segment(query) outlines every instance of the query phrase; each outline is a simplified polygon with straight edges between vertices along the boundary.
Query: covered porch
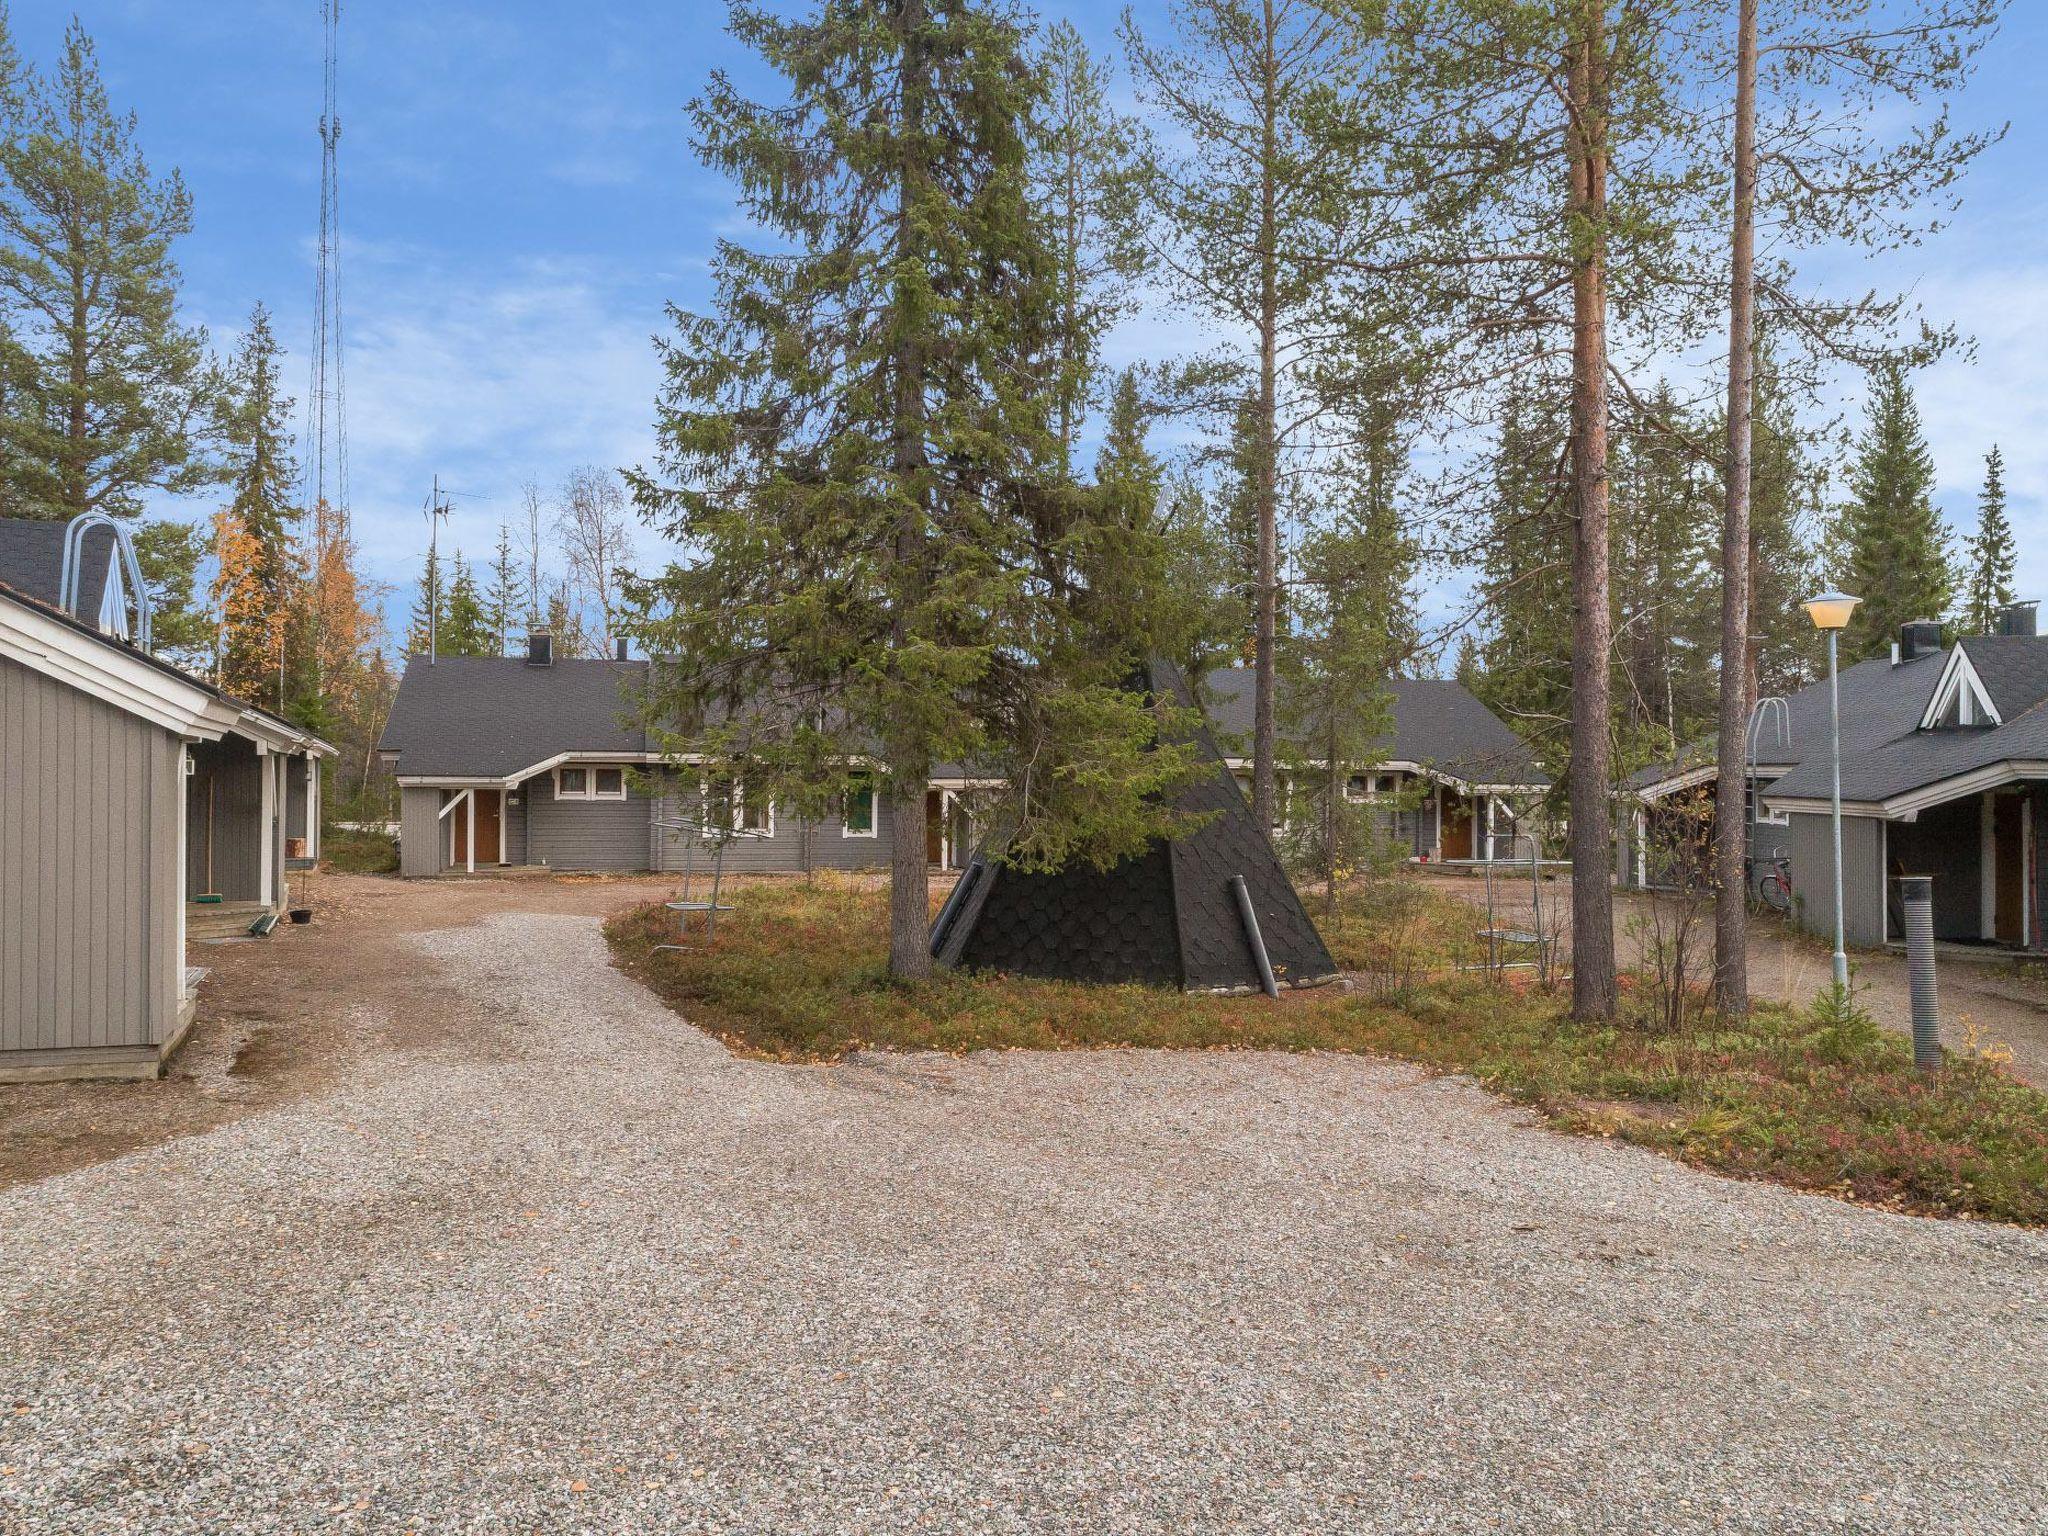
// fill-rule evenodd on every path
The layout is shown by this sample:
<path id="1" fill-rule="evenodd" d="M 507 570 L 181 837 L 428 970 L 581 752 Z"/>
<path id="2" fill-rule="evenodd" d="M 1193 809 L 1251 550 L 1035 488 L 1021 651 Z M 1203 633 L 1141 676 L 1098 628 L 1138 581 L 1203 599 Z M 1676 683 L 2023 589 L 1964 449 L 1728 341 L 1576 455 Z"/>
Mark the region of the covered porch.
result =
<path id="1" fill-rule="evenodd" d="M 290 900 L 290 871 L 309 867 L 318 856 L 321 794 L 318 754 L 302 745 L 288 745 L 255 729 L 226 731 L 218 740 L 192 742 L 186 747 L 183 837 L 183 895 L 188 937 L 206 937 L 235 915 L 243 929 L 258 916 L 283 910 Z"/>

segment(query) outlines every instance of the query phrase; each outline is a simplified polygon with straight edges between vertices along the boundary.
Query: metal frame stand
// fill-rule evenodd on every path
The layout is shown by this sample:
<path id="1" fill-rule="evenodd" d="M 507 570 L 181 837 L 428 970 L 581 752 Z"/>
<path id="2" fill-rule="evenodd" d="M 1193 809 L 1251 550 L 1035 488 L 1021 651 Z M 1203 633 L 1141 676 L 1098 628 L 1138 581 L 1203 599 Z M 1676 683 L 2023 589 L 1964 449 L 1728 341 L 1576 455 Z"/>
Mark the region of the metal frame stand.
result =
<path id="1" fill-rule="evenodd" d="M 678 915 L 678 942 L 654 945 L 654 952 L 669 951 L 684 952 L 707 948 L 714 942 L 717 914 L 735 909 L 721 902 L 723 852 L 734 835 L 730 828 L 712 826 L 700 818 L 679 816 L 656 820 L 657 830 L 684 838 L 684 865 L 682 886 L 676 898 L 663 904 Z M 696 848 L 708 842 L 712 853 L 711 889 L 708 901 L 691 899 Z M 692 912 L 705 914 L 703 943 L 691 944 L 688 920 Z"/>

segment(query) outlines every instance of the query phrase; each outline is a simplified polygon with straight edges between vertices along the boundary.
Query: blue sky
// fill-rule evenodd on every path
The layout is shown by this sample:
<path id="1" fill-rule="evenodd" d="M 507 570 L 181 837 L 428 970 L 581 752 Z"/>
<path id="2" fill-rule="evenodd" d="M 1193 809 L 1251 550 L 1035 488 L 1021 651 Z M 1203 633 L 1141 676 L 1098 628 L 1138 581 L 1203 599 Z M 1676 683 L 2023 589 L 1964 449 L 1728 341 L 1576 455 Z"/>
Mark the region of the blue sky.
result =
<path id="1" fill-rule="evenodd" d="M 727 187 L 690 155 L 682 108 L 713 65 L 748 66 L 722 33 L 722 4 L 503 0 L 493 4 L 344 0 L 341 65 L 343 280 L 353 501 L 367 568 L 375 578 L 402 585 L 414 579 L 426 532 L 419 510 L 435 473 L 458 492 L 452 538 L 475 557 L 517 513 L 522 482 L 552 487 L 574 465 L 645 462 L 659 377 L 651 343 L 667 302 L 701 304 L 713 240 L 738 228 Z M 317 0 L 105 0 L 80 6 L 116 105 L 135 110 L 153 164 L 180 168 L 196 200 L 196 231 L 181 247 L 189 313 L 227 345 L 257 298 L 272 308 L 281 337 L 301 353 L 310 336 L 318 177 L 319 29 Z M 2048 596 L 2048 205 L 2038 168 L 2048 161 L 2048 116 L 2037 81 L 2048 56 L 2048 7 L 2025 3 L 2012 15 L 1959 112 L 1973 124 L 2010 118 L 2012 132 L 1971 174 L 1963 217 L 1934 241 L 1854 276 L 1911 288 L 1931 314 L 1975 334 L 1978 359 L 1944 362 L 1917 380 L 1946 513 L 1966 533 L 1986 448 L 2003 445 L 2020 539 L 2022 596 Z M 33 63 L 52 59 L 70 7 L 13 0 L 17 42 Z M 1193 325 L 1154 314 L 1130 325 L 1111 350 L 1128 358 L 1199 341 Z M 1045 4 L 1107 47 L 1112 6 Z M 1430 606 L 1446 603 L 1456 580 L 1440 584 Z"/>

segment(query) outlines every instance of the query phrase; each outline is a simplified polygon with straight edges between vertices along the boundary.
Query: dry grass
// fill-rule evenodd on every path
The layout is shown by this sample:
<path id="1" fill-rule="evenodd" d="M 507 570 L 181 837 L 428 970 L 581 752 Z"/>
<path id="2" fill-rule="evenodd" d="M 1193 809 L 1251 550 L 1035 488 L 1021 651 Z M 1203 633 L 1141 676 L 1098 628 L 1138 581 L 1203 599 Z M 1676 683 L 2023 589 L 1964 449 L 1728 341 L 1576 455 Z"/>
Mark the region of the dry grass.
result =
<path id="1" fill-rule="evenodd" d="M 829 880 L 748 887 L 709 952 L 652 953 L 673 934 L 673 917 L 655 902 L 615 915 L 605 929 L 617 959 L 690 1019 L 744 1052 L 783 1059 L 830 1060 L 857 1049 L 934 1050 L 1115 1048 L 1338 1050 L 1397 1057 L 1460 1073 L 1543 1113 L 1559 1128 L 1629 1140 L 1703 1167 L 1921 1212 L 2048 1224 L 2048 1099 L 1989 1061 L 1958 1057 L 1931 1080 L 1914 1072 L 1908 1043 L 1859 1019 L 1765 1007 L 1734 1028 L 1699 1010 L 1682 1036 L 1662 1031 L 1639 986 L 1630 988 L 1622 1024 L 1594 1028 L 1571 1023 L 1560 999 L 1528 983 L 1526 972 L 1504 981 L 1452 967 L 1473 926 L 1469 906 L 1409 884 L 1398 923 L 1413 980 L 1372 995 L 1324 989 L 1267 999 L 1193 996 L 1140 986 L 1096 987 L 1002 976 L 940 975 L 920 984 L 896 983 L 886 975 L 886 897 L 871 885 Z M 1333 950 L 1348 965 L 1374 961 L 1380 941 L 1372 913 L 1349 909 L 1330 928 Z"/>

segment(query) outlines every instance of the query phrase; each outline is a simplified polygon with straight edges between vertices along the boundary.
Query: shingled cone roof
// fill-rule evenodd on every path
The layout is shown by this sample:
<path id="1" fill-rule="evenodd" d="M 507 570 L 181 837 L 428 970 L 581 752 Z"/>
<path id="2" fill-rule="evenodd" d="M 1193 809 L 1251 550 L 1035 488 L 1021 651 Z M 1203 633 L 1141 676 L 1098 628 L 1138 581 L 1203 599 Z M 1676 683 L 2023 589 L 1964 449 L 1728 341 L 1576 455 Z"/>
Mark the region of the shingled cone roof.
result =
<path id="1" fill-rule="evenodd" d="M 1214 813 L 1196 830 L 1102 871 L 1084 863 L 1051 873 L 1028 873 L 994 862 L 986 849 L 974 859 L 932 928 L 932 952 L 940 965 L 1097 983 L 1143 982 L 1195 990 L 1257 990 L 1262 982 L 1231 884 L 1233 875 L 1245 878 L 1269 958 L 1280 984 L 1304 985 L 1330 980 L 1338 970 L 1228 769 L 1206 724 L 1195 726 L 1196 756 L 1209 767 L 1177 796 L 1176 806 L 1189 813 Z M 1147 668 L 1149 689 L 1193 710 L 1193 700 L 1177 668 L 1160 659 Z"/>

